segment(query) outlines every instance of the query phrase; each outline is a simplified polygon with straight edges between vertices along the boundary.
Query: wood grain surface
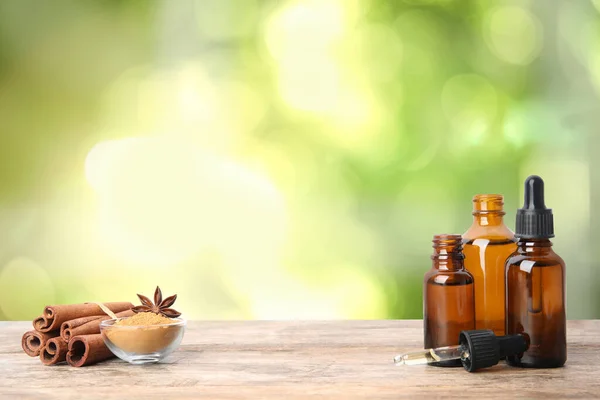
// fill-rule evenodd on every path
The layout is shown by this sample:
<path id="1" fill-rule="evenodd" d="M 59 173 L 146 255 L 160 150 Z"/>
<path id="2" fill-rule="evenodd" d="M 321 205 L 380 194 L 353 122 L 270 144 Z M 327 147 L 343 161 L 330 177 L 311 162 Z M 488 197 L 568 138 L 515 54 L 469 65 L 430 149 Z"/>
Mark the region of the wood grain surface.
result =
<path id="1" fill-rule="evenodd" d="M 280 399 L 320 398 L 325 399 L 380 399 L 443 397 L 498 398 L 600 398 L 600 320 L 588 321 L 568 321 L 568 360 L 565 368 L 538 370 L 512 368 L 502 363 L 492 368 L 469 374 L 461 368 L 440 368 L 428 366 L 394 366 L 391 359 L 397 353 L 422 347 L 422 321 L 409 321 L 235 322 L 189 322 L 181 347 L 162 363 L 144 366 L 130 365 L 118 359 L 79 369 L 65 366 L 44 367 L 38 359 L 27 357 L 20 347 L 21 334 L 31 327 L 31 322 L 0 322 L 0 398 L 74 399 L 78 398 L 129 399 L 133 398 Z"/>

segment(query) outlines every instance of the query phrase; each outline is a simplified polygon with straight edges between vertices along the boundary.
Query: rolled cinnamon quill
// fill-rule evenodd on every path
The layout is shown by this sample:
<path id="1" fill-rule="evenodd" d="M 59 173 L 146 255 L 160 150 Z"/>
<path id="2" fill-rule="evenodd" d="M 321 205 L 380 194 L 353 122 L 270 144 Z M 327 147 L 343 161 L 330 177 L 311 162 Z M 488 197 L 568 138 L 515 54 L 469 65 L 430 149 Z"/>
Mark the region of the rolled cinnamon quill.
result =
<path id="1" fill-rule="evenodd" d="M 93 334 L 91 335 L 83 335 L 72 337 L 69 342 L 67 355 L 66 359 L 69 365 L 76 367 L 80 367 L 93 364 L 116 356 L 106 347 L 101 334 Z"/>
<path id="2" fill-rule="evenodd" d="M 60 331 L 60 335 L 65 341 L 69 341 L 74 336 L 95 334 L 100 333 L 100 324 L 102 321 L 111 319 L 111 316 L 97 316 L 80 318 L 64 322 L 61 326 Z M 131 310 L 127 310 L 115 314 L 119 318 L 123 318 L 133 316 L 135 313 Z"/>
<path id="3" fill-rule="evenodd" d="M 36 330 L 44 333 L 54 330 L 59 329 L 64 322 L 84 317 L 97 316 L 102 316 L 106 315 L 98 305 L 93 303 L 83 303 L 81 304 L 45 306 L 44 313 L 33 321 L 33 325 Z M 103 304 L 113 312 L 116 313 L 128 310 L 134 306 L 128 302 L 114 302 Z"/>
<path id="4" fill-rule="evenodd" d="M 67 343 L 59 336 L 48 340 L 45 347 L 41 350 L 40 355 L 40 359 L 44 365 L 54 365 L 61 362 L 65 362 L 68 349 Z"/>
<path id="5" fill-rule="evenodd" d="M 46 344 L 48 340 L 55 337 L 59 335 L 59 331 L 54 331 L 46 333 L 39 332 L 34 330 L 35 331 L 29 331 L 24 334 L 22 338 L 22 347 L 25 353 L 31 357 L 35 357 L 39 356 L 42 349 Z"/>

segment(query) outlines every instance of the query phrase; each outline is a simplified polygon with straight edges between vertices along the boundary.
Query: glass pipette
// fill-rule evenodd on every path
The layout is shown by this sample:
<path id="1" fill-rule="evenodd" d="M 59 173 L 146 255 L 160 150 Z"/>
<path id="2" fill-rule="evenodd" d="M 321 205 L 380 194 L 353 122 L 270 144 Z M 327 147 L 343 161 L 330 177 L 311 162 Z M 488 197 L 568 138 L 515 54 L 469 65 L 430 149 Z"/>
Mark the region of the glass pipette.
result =
<path id="1" fill-rule="evenodd" d="M 469 357 L 468 347 L 466 348 L 461 345 L 457 345 L 453 346 L 449 346 L 432 349 L 428 349 L 401 354 L 394 357 L 394 363 L 397 365 L 408 365 L 431 364 L 439 362 L 458 360 Z"/>

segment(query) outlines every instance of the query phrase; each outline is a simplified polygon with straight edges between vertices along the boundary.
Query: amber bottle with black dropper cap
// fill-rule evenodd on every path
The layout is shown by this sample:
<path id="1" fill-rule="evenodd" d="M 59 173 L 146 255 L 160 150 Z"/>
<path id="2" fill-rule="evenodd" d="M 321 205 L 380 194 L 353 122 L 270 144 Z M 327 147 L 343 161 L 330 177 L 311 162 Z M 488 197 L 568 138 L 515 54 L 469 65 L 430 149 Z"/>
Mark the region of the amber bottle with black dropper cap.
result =
<path id="1" fill-rule="evenodd" d="M 552 210 L 545 207 L 544 200 L 544 182 L 539 176 L 529 176 L 525 182 L 525 199 L 523 208 L 518 210 L 516 223 L 517 251 L 506 261 L 506 334 L 524 334 L 529 342 L 529 348 L 521 355 L 507 357 L 507 362 L 514 366 L 541 368 L 561 367 L 566 361 L 567 356 L 566 341 L 565 283 L 565 262 L 553 251 L 551 239 L 554 235 Z"/>
<path id="2" fill-rule="evenodd" d="M 473 222 L 471 226 L 463 235 L 463 245 L 465 257 L 465 267 L 474 276 L 475 297 L 476 329 L 492 329 L 497 336 L 505 335 L 505 260 L 517 249 L 514 233 L 504 224 L 503 196 L 495 194 L 481 194 L 473 197 Z"/>
<path id="3" fill-rule="evenodd" d="M 462 330 L 473 330 L 475 326 L 474 281 L 472 276 L 463 266 L 462 239 L 461 235 L 435 235 L 433 241 L 432 268 L 425 274 L 423 291 L 424 311 L 424 348 L 434 348 L 458 344 L 458 339 Z M 461 366 L 460 359 L 433 364 L 439 366 Z"/>

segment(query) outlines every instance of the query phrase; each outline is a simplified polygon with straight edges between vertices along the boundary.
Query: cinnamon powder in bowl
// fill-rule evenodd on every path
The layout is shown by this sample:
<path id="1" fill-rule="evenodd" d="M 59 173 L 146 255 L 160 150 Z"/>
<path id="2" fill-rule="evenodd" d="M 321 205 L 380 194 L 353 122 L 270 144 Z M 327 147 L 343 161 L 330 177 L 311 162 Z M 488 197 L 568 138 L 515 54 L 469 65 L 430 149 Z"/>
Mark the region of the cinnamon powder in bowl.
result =
<path id="1" fill-rule="evenodd" d="M 178 318 L 168 318 L 152 312 L 142 312 L 131 317 L 114 320 L 103 321 L 100 326 L 102 335 L 107 346 L 114 354 L 123 360 L 137 364 L 156 362 L 164 358 L 177 348 L 182 339 L 185 327 L 185 320 Z"/>

